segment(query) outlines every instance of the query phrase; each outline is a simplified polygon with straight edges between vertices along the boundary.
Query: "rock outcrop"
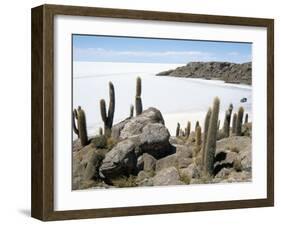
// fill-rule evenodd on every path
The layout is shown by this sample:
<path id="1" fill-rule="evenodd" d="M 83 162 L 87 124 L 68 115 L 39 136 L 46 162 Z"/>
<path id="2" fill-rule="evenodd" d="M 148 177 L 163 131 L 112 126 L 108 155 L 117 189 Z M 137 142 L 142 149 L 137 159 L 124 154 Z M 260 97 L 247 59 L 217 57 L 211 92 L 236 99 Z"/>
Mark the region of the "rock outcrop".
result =
<path id="1" fill-rule="evenodd" d="M 168 129 L 165 127 L 163 118 L 160 112 L 154 108 L 149 108 L 136 117 L 124 121 L 114 126 L 111 133 L 115 135 L 114 138 L 121 141 L 106 154 L 100 168 L 100 177 L 110 179 L 124 175 L 127 176 L 131 174 L 135 175 L 141 168 L 153 168 L 153 158 L 158 159 L 171 154 L 174 150 L 169 141 L 170 135 Z M 148 160 L 148 155 L 152 157 Z M 152 161 L 149 164 L 148 161 Z M 146 155 L 142 156 L 144 154 L 148 154 Z"/>
<path id="2" fill-rule="evenodd" d="M 100 174 L 102 178 L 113 178 L 122 175 L 128 176 L 128 175 L 136 173 L 137 159 L 135 152 L 136 145 L 135 144 L 132 140 L 128 139 L 125 140 L 120 142 L 110 151 L 106 154 L 104 159 L 99 170 L 100 170 Z"/>
<path id="3" fill-rule="evenodd" d="M 126 119 L 123 121 L 113 126 L 112 131 L 112 137 L 119 140 L 121 139 L 125 139 L 133 136 L 141 134 L 144 127 L 149 123 L 159 123 L 164 125 L 164 120 L 160 111 L 155 108 L 151 107 L 144 111 L 139 115 L 135 117 Z"/>
<path id="4" fill-rule="evenodd" d="M 181 181 L 180 182 L 180 177 L 178 171 L 175 167 L 168 167 L 170 168 L 166 168 L 158 172 L 153 178 L 153 184 L 154 186 L 167 185 L 181 185 L 185 184 Z"/>
<path id="5" fill-rule="evenodd" d="M 184 66 L 174 69 L 158 73 L 157 76 L 170 76 L 177 77 L 198 78 L 211 79 L 222 80 L 228 83 L 238 83 L 251 85 L 252 81 L 252 66 L 251 62 L 239 64 L 226 62 L 190 62 Z"/>
<path id="6" fill-rule="evenodd" d="M 94 186 L 99 187 L 106 187 L 106 186 L 103 182 L 98 180 L 99 176 L 99 168 L 104 157 L 106 152 L 106 149 L 97 149 L 91 144 L 89 144 L 81 149 L 81 150 L 73 152 L 73 157 L 72 174 L 73 178 L 72 183 L 72 189 L 75 190 L 79 189 L 83 189 Z"/>
<path id="7" fill-rule="evenodd" d="M 122 187 L 175 185 L 217 183 L 247 182 L 252 180 L 252 122 L 243 123 L 240 136 L 232 132 L 228 137 L 214 139 L 215 147 L 213 169 L 212 174 L 206 174 L 204 170 L 204 162 L 202 159 L 202 145 L 204 142 L 197 143 L 198 138 L 195 139 L 195 134 L 193 130 L 187 138 L 185 135 L 175 137 L 171 137 L 169 132 L 165 125 L 161 112 L 155 108 L 149 108 L 138 115 L 127 119 L 113 126 L 111 137 L 107 137 L 104 135 L 98 135 L 89 139 L 89 144 L 83 147 L 78 140 L 74 141 L 72 175 L 73 175 L 72 186 L 74 190 L 80 189 Z M 203 141 L 204 133 L 200 138 Z"/>

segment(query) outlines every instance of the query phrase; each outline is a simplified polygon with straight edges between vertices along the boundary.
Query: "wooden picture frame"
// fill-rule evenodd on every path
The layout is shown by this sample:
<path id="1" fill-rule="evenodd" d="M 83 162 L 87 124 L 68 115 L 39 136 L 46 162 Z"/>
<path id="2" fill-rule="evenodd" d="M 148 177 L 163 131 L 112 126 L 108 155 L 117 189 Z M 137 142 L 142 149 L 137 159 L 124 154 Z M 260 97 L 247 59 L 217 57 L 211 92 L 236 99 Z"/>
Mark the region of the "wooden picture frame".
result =
<path id="1" fill-rule="evenodd" d="M 53 5 L 43 5 L 32 9 L 32 118 L 32 190 L 31 211 L 32 217 L 45 221 L 58 220 L 90 218 L 108 217 L 151 214 L 157 214 L 181 212 L 214 210 L 259 207 L 274 206 L 274 23 L 273 19 L 269 19 L 238 17 L 205 15 L 178 13 L 143 11 L 119 9 L 99 8 Z M 54 118 L 54 15 L 61 15 L 132 19 L 175 22 L 202 23 L 207 24 L 248 26 L 263 27 L 267 29 L 267 160 L 267 198 L 261 199 L 191 203 L 183 203 L 164 205 L 143 206 L 110 208 L 88 209 L 80 209 L 64 211 L 54 211 L 54 155 L 53 150 L 54 142 L 53 138 Z"/>

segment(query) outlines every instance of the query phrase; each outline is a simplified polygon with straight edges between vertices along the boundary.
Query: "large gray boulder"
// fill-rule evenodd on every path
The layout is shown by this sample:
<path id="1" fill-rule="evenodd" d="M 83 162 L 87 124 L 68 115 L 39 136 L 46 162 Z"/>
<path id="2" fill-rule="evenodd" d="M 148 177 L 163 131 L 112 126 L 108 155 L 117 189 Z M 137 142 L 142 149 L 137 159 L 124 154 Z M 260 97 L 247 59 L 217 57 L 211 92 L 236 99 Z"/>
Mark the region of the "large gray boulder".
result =
<path id="1" fill-rule="evenodd" d="M 157 159 L 165 156 L 168 154 L 172 154 L 173 151 L 169 141 L 170 134 L 168 130 L 163 124 L 159 123 L 148 123 L 147 125 L 143 127 L 142 133 L 139 136 L 139 140 L 140 154 L 143 153 L 148 153 Z"/>
<path id="2" fill-rule="evenodd" d="M 115 139 L 119 139 L 119 143 L 108 152 L 105 157 L 100 168 L 100 175 L 105 178 L 109 179 L 120 176 L 134 174 L 143 169 L 144 167 L 154 169 L 155 167 L 155 163 L 154 158 L 158 159 L 174 153 L 175 151 L 169 142 L 170 135 L 168 129 L 165 127 L 163 118 L 160 112 L 154 108 L 149 108 L 139 115 L 133 118 L 128 119 L 114 126 L 113 128 Z M 144 158 L 140 157 L 145 153 L 151 156 L 150 163 L 145 165 Z"/>
<path id="3" fill-rule="evenodd" d="M 95 179 L 99 178 L 99 166 L 100 166 L 105 155 L 106 150 L 104 149 L 97 149 L 91 144 L 89 144 L 78 151 L 74 152 L 73 153 L 72 175 L 73 178 L 72 183 L 72 189 L 75 190 L 80 189 L 84 189 L 88 187 L 92 184 Z"/>
<path id="4" fill-rule="evenodd" d="M 221 170 L 224 168 L 230 168 L 234 167 L 236 170 L 240 171 L 244 171 L 251 172 L 252 166 L 252 145 L 251 138 L 247 136 L 233 136 L 231 137 L 225 138 L 218 141 L 217 144 L 215 163 L 214 168 L 215 166 L 215 174 L 216 174 Z"/>
<path id="5" fill-rule="evenodd" d="M 166 168 L 174 166 L 175 167 L 180 169 L 182 168 L 186 168 L 191 164 L 193 163 L 193 158 L 192 160 L 193 154 L 192 147 L 187 145 L 176 145 L 175 148 L 176 152 L 173 154 L 167 156 L 156 161 L 156 171 L 160 171 Z"/>
<path id="6" fill-rule="evenodd" d="M 168 167 L 170 168 L 166 168 L 158 172 L 153 178 L 153 184 L 154 186 L 171 185 L 181 185 L 186 184 L 181 181 L 180 182 L 180 177 L 178 172 L 176 168 L 174 167 Z"/>
<path id="7" fill-rule="evenodd" d="M 164 158 L 159 159 L 156 163 L 156 171 L 158 172 L 166 168 L 173 167 L 171 166 L 177 167 L 178 161 L 177 155 L 175 154 L 171 155 L 170 155 Z"/>
<path id="8" fill-rule="evenodd" d="M 155 171 L 156 163 L 156 159 L 152 156 L 147 153 L 145 153 L 141 156 L 143 156 L 143 164 L 144 162 L 143 169 L 144 171 L 149 172 Z"/>
<path id="9" fill-rule="evenodd" d="M 184 177 L 192 179 L 191 178 L 199 179 L 201 175 L 201 171 L 199 167 L 199 166 L 195 165 L 197 164 L 191 163 L 187 168 L 183 168 L 178 171 L 180 171 L 180 175 Z"/>
<path id="10" fill-rule="evenodd" d="M 153 186 L 153 172 L 149 171 L 151 172 L 144 171 L 140 171 L 138 174 L 137 179 L 136 177 L 136 182 L 138 185 L 139 186 Z"/>
<path id="11" fill-rule="evenodd" d="M 115 139 L 124 139 L 128 138 L 132 136 L 141 134 L 143 129 L 147 124 L 152 123 L 159 123 L 164 125 L 164 120 L 160 111 L 155 108 L 151 107 L 146 110 L 142 112 L 143 113 L 133 118 L 129 118 L 113 126 L 112 131 L 112 137 Z"/>
<path id="12" fill-rule="evenodd" d="M 99 172 L 100 170 L 100 176 L 104 178 L 112 178 L 124 175 L 134 174 L 136 170 L 137 160 L 137 158 L 135 152 L 134 152 L 136 145 L 132 140 L 128 139 L 125 140 L 120 142 L 110 151 L 106 154 L 101 166 L 100 167 Z"/>
<path id="13" fill-rule="evenodd" d="M 97 150 L 93 152 L 86 166 L 83 176 L 85 180 L 97 179 L 99 176 L 99 168 L 104 157 L 104 153 L 101 151 Z"/>

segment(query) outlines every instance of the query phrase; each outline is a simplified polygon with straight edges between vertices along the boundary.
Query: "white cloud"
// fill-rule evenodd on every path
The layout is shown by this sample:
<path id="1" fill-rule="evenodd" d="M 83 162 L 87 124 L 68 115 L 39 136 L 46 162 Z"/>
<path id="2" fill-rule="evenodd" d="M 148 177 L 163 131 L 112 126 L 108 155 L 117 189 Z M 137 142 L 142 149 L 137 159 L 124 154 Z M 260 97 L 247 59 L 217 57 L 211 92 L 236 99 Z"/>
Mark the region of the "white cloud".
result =
<path id="1" fill-rule="evenodd" d="M 195 51 L 122 51 L 108 50 L 101 48 L 89 48 L 85 49 L 79 48 L 74 48 L 74 54 L 77 56 L 81 56 L 86 57 L 95 56 L 114 57 L 114 56 L 143 57 L 156 57 L 171 56 L 178 57 L 176 56 L 183 57 L 203 57 L 210 56 L 211 54 L 207 52 Z"/>

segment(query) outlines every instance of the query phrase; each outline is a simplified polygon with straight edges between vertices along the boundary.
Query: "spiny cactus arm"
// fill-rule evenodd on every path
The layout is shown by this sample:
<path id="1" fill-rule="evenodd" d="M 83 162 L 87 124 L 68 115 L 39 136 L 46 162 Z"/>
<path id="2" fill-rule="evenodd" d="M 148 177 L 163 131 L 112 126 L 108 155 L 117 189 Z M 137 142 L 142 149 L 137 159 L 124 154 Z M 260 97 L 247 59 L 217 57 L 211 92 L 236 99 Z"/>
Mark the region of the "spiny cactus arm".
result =
<path id="1" fill-rule="evenodd" d="M 238 111 L 236 126 L 236 135 L 241 136 L 242 134 L 242 125 L 244 110 L 245 109 L 241 106 Z"/>
<path id="2" fill-rule="evenodd" d="M 134 105 L 131 105 L 130 108 L 130 117 L 131 119 L 134 115 Z"/>
<path id="3" fill-rule="evenodd" d="M 104 99 L 101 99 L 100 102 L 100 110 L 102 119 L 105 124 L 107 121 L 106 108 L 106 104 Z"/>
<path id="4" fill-rule="evenodd" d="M 75 119 L 78 119 L 77 112 L 75 108 L 73 111 L 73 118 L 72 116 L 73 122 L 72 121 L 73 125 L 73 129 L 75 133 L 75 135 L 76 133 L 78 137 L 79 136 L 79 132 L 77 127 L 76 124 Z"/>
<path id="5" fill-rule="evenodd" d="M 197 146 L 200 146 L 202 141 L 201 138 L 201 128 L 199 124 L 198 127 L 196 129 L 196 134 L 195 141 Z"/>
<path id="6" fill-rule="evenodd" d="M 233 108 L 233 104 L 231 102 L 228 109 L 230 113 L 231 116 Z"/>
<path id="7" fill-rule="evenodd" d="M 111 129 L 113 122 L 114 117 L 115 105 L 115 94 L 114 85 L 111 83 L 113 82 L 109 82 L 109 96 L 110 98 L 108 112 L 108 125 Z"/>
<path id="8" fill-rule="evenodd" d="M 214 161 L 216 149 L 217 132 L 217 128 L 219 113 L 220 101 L 218 97 L 217 96 L 214 100 L 211 117 L 210 120 L 208 132 L 206 145 L 206 149 L 204 165 L 204 172 L 208 175 L 210 176 L 213 175 Z"/>
<path id="9" fill-rule="evenodd" d="M 196 132 L 196 130 L 199 125 L 199 121 L 196 121 L 195 130 Z"/>
<path id="10" fill-rule="evenodd" d="M 142 89 L 141 84 L 141 78 L 139 77 L 137 77 L 136 88 L 136 96 L 139 96 L 140 98 Z"/>
<path id="11" fill-rule="evenodd" d="M 245 118 L 244 124 L 248 123 L 248 113 L 246 113 Z"/>
<path id="12" fill-rule="evenodd" d="M 232 134 L 236 134 L 236 129 L 237 117 L 237 113 L 235 113 L 233 114 L 232 123 Z"/>
<path id="13" fill-rule="evenodd" d="M 136 96 L 135 99 L 135 105 L 136 111 L 136 115 L 140 115 L 142 112 L 142 101 L 140 96 Z"/>
<path id="14" fill-rule="evenodd" d="M 229 137 L 229 129 L 230 125 L 231 115 L 230 109 L 228 109 L 225 114 L 225 116 L 223 128 L 224 137 Z"/>
<path id="15" fill-rule="evenodd" d="M 76 109 L 73 110 L 73 111 L 75 119 L 78 119 L 78 114 Z M 81 107 L 80 108 L 81 110 Z"/>
<path id="16" fill-rule="evenodd" d="M 86 146 L 88 143 L 87 129 L 86 122 L 86 118 L 84 110 L 80 107 L 79 109 L 78 107 L 78 124 L 79 136 L 81 143 L 82 146 Z"/>
<path id="17" fill-rule="evenodd" d="M 141 114 L 143 109 L 142 107 L 141 92 L 142 88 L 140 87 L 142 86 L 141 83 L 141 78 L 139 77 L 137 77 L 136 86 L 136 92 L 135 101 L 136 115 L 137 115 Z"/>
<path id="18" fill-rule="evenodd" d="M 103 135 L 103 130 L 100 126 L 99 131 L 99 135 Z"/>
<path id="19" fill-rule="evenodd" d="M 188 121 L 186 131 L 187 129 L 186 134 L 187 139 L 188 138 L 190 134 L 191 125 L 190 121 Z"/>
<path id="20" fill-rule="evenodd" d="M 207 138 L 209 125 L 212 112 L 212 110 L 210 107 L 207 112 L 205 117 L 204 128 L 203 140 L 202 151 L 202 160 L 203 162 L 205 158 L 206 146 Z"/>
<path id="21" fill-rule="evenodd" d="M 180 129 L 180 125 L 181 124 L 177 123 L 176 133 L 176 137 L 180 136 L 179 135 Z"/>

